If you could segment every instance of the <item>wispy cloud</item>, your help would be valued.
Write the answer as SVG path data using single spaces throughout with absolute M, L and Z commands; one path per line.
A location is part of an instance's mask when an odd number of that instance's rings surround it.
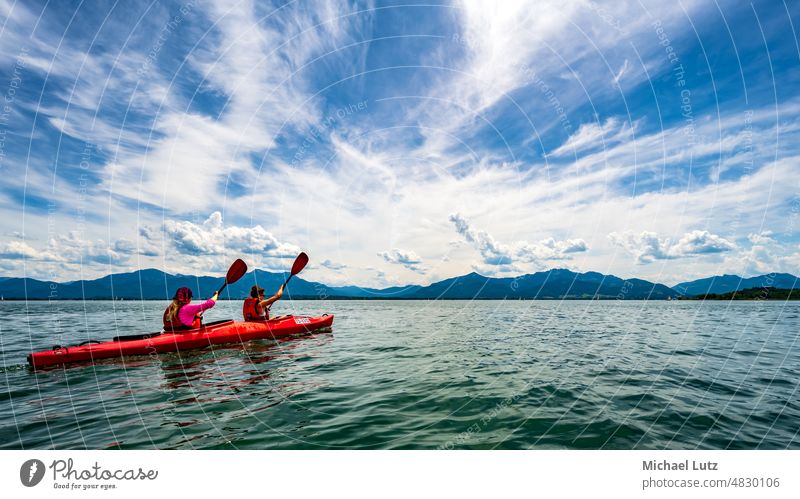
M 425 283 L 476 268 L 501 273 L 522 273 L 557 265 L 631 275 L 631 258 L 617 258 L 622 249 L 634 257 L 638 277 L 677 281 L 686 276 L 753 271 L 771 266 L 791 271 L 797 260 L 796 186 L 791 183 L 800 154 L 800 102 L 791 94 L 792 68 L 774 66 L 777 95 L 759 70 L 763 47 L 741 41 L 736 54 L 712 13 L 722 11 L 732 14 L 734 36 L 748 31 L 752 7 L 683 2 L 681 10 L 662 2 L 467 2 L 421 7 L 335 1 L 310 9 L 306 3 L 205 2 L 166 3 L 80 9 L 81 30 L 64 29 L 74 6 L 50 4 L 40 13 L 23 4 L 3 3 L 0 65 L 8 82 L 22 47 L 28 54 L 9 117 L 1 122 L 4 184 L 0 191 L 0 265 L 8 275 L 39 271 L 25 266 L 26 260 L 50 261 L 56 275 L 104 273 L 153 265 L 191 274 L 223 270 L 234 253 L 247 256 L 255 266 L 281 268 L 289 254 L 302 248 L 320 263 L 308 269 L 309 277 L 342 284 Z M 781 23 L 786 12 L 758 5 L 759 17 Z M 699 36 L 716 50 L 714 64 L 691 42 Z M 684 66 L 682 87 L 660 34 Z M 775 37 L 768 50 L 794 51 L 793 41 Z M 684 89 L 688 89 L 690 113 L 683 110 Z
M 613 78 L 613 83 L 615 86 L 619 86 L 620 82 L 621 79 L 629 68 L 629 63 L 628 59 L 625 59 L 623 64 Z
M 590 123 L 581 125 L 577 132 L 569 137 L 567 141 L 549 154 L 556 156 L 561 156 L 572 153 L 576 155 L 590 149 L 611 147 L 627 141 L 631 139 L 635 130 L 635 125 L 632 126 L 627 123 L 620 123 L 617 118 L 612 117 L 607 119 L 603 124 L 595 123 Z

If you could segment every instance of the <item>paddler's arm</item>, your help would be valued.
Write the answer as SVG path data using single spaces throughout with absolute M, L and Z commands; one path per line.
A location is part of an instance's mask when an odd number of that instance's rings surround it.
M 191 324 L 197 315 L 210 308 L 214 307 L 218 298 L 216 291 L 210 299 L 198 304 L 187 304 L 180 308 L 179 315 L 180 321 L 184 324 Z
M 284 290 L 284 285 L 281 286 L 276 294 L 269 298 L 260 302 L 260 306 L 263 308 L 268 308 L 276 301 L 281 298 Z

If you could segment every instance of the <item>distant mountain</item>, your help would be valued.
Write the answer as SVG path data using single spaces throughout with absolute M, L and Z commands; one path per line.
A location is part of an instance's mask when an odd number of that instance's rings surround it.
M 474 273 L 445 280 L 402 293 L 400 297 L 411 299 L 612 299 L 665 299 L 678 294 L 666 286 L 638 279 L 625 280 L 612 275 L 604 275 L 596 272 L 578 273 L 563 269 L 552 270 L 510 278 L 490 278 Z
M 295 277 L 287 291 L 286 298 L 324 299 L 333 298 L 360 299 L 645 299 L 663 299 L 712 293 L 718 294 L 754 287 L 800 288 L 797 277 L 786 274 L 772 274 L 746 279 L 736 276 L 721 276 L 684 283 L 671 288 L 664 285 L 634 278 L 627 279 L 595 272 L 578 273 L 564 269 L 552 270 L 508 278 L 492 278 L 473 273 L 436 282 L 426 286 L 412 285 L 378 289 L 353 286 L 333 287 Z M 134 272 L 108 275 L 99 279 L 59 283 L 26 278 L 8 278 L 0 281 L 0 294 L 6 299 L 82 299 L 170 300 L 177 288 L 183 286 L 190 287 L 197 298 L 207 298 L 221 285 L 222 277 L 179 275 L 171 275 L 155 269 L 145 269 Z M 256 283 L 265 289 L 268 295 L 276 291 L 286 278 L 285 274 L 256 270 L 248 273 L 239 281 L 226 288 L 222 298 L 241 299 L 247 296 L 252 285 Z
M 396 298 L 405 298 L 422 287 L 418 285 L 407 285 L 405 286 L 393 287 L 381 289 L 369 288 L 354 286 L 337 287 L 331 288 L 333 295 L 338 297 L 361 298 L 391 299 Z
M 51 299 L 103 299 L 170 300 L 177 288 L 185 286 L 191 288 L 195 297 L 207 298 L 222 285 L 223 279 L 219 277 L 168 274 L 156 269 L 146 269 L 133 272 L 108 275 L 99 279 L 59 283 L 28 278 L 12 278 L 0 281 L 0 295 L 5 299 L 32 299 L 36 300 Z M 265 289 L 268 293 L 274 293 L 283 282 L 287 275 L 257 270 L 248 273 L 237 282 L 227 287 L 223 293 L 223 298 L 239 299 L 248 296 L 252 285 L 257 284 Z M 313 283 L 295 276 L 287 292 L 287 296 L 321 297 L 330 296 L 334 293 L 329 287 L 318 283 Z
M 749 278 L 733 275 L 726 275 L 710 277 L 682 283 L 672 287 L 672 289 L 684 296 L 695 296 L 709 294 L 723 294 L 745 289 L 769 287 L 788 289 L 800 288 L 800 278 L 790 274 L 782 273 L 773 273 Z

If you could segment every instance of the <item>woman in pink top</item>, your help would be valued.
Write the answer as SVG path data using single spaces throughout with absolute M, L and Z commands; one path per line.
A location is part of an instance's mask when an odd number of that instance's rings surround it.
M 196 304 L 191 304 L 192 296 L 192 292 L 190 288 L 186 287 L 182 287 L 177 290 L 172 302 L 164 312 L 163 321 L 165 331 L 176 331 L 194 329 L 200 328 L 202 324 L 201 312 L 215 306 L 219 294 L 215 292 L 213 296 L 208 300 L 202 303 Z

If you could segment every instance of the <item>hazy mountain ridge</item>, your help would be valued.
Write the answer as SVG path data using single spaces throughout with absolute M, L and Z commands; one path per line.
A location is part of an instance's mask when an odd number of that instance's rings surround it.
M 695 296 L 709 294 L 723 294 L 746 289 L 772 287 L 782 289 L 791 289 L 800 288 L 800 279 L 793 275 L 785 273 L 771 273 L 749 278 L 745 278 L 735 275 L 727 275 L 715 276 L 681 283 L 671 288 L 684 296 Z
M 746 279 L 729 275 L 712 277 L 683 283 L 673 287 L 636 278 L 627 279 L 595 272 L 579 273 L 564 269 L 552 269 L 514 277 L 493 278 L 474 273 L 442 280 L 426 286 L 415 285 L 399 286 L 381 289 L 352 286 L 335 287 L 294 277 L 287 291 L 287 297 L 314 299 L 342 298 L 351 299 L 630 299 L 663 299 L 711 293 L 723 293 L 749 288 L 768 286 L 779 288 L 800 288 L 800 280 L 791 274 L 769 274 Z M 222 285 L 222 277 L 168 274 L 156 269 L 144 269 L 139 271 L 109 275 L 98 279 L 74 281 L 61 283 L 25 278 L 0 278 L 0 294 L 6 299 L 83 299 L 170 300 L 178 287 L 185 286 L 192 288 L 196 298 L 206 298 Z M 240 299 L 247 296 L 252 285 L 257 284 L 266 289 L 268 295 L 276 291 L 286 278 L 286 274 L 256 270 L 248 273 L 239 281 L 227 287 L 223 294 L 225 299 Z
M 768 274 L 747 279 L 731 275 L 716 276 L 682 283 L 671 288 L 665 285 L 635 278 L 627 279 L 595 272 L 578 273 L 564 269 L 552 269 L 514 277 L 493 278 L 474 273 L 442 280 L 426 286 L 415 285 L 399 286 L 381 289 L 352 286 L 335 287 L 294 277 L 287 291 L 287 297 L 314 299 L 338 298 L 343 299 L 662 299 L 709 294 L 721 294 L 749 288 L 770 287 L 789 289 L 800 288 L 800 279 L 790 274 Z M 168 274 L 156 269 L 144 269 L 139 271 L 109 275 L 98 279 L 60 283 L 29 278 L 0 278 L 0 295 L 5 299 L 31 299 L 36 300 L 83 299 L 170 300 L 178 286 L 186 286 L 192 289 L 196 298 L 207 298 L 222 285 L 222 277 Z M 241 280 L 227 287 L 223 294 L 224 299 L 241 299 L 248 296 L 251 286 L 257 284 L 265 289 L 268 295 L 276 291 L 286 278 L 286 274 L 256 270 L 247 273 Z

